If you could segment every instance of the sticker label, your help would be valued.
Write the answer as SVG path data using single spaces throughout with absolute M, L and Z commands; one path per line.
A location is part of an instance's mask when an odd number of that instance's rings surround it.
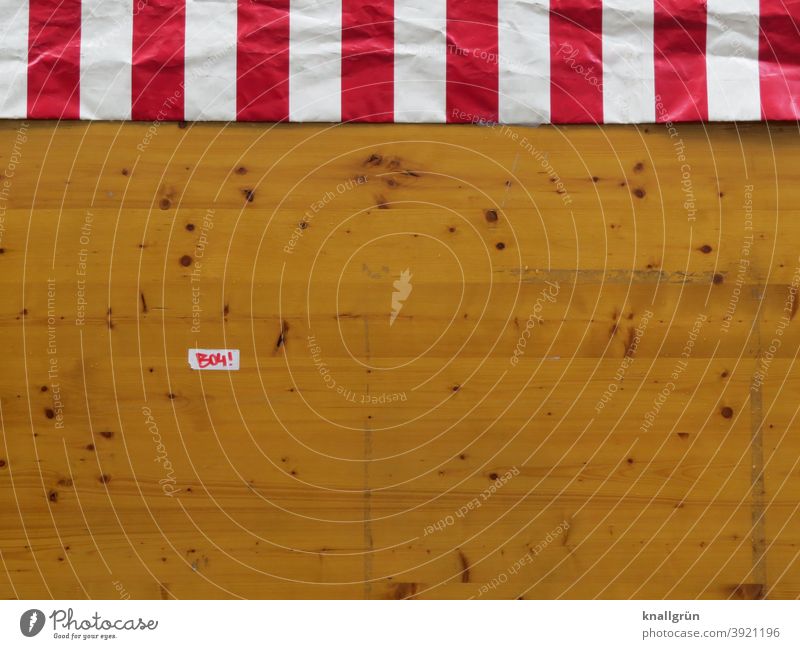
M 191 368 L 195 370 L 208 370 L 235 371 L 240 369 L 240 353 L 238 349 L 189 349 L 188 354 L 188 361 Z

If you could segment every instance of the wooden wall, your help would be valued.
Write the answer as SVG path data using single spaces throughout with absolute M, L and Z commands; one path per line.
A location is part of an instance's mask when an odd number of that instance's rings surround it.
M 0 343 L 4 352 L 0 382 L 0 596 L 8 598 L 696 598 L 793 598 L 800 595 L 800 448 L 797 289 L 800 284 L 800 138 L 795 127 L 777 125 L 574 128 L 54 123 L 0 123 Z M 192 347 L 240 349 L 239 372 L 197 372 L 186 363 Z M 413 289 L 391 324 L 393 283 L 408 269 Z

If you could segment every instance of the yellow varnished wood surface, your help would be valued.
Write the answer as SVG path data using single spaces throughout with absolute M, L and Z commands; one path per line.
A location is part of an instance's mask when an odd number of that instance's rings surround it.
M 0 375 L 0 596 L 8 598 L 479 598 L 794 598 L 800 594 L 800 454 L 795 290 L 800 279 L 800 135 L 790 126 L 747 125 L 544 128 L 3 123 L 0 127 L 0 266 L 2 371 Z M 243 367 L 237 372 L 196 372 L 186 362 L 191 347 L 240 349 Z M 408 269 L 413 289 L 391 325 L 393 284 Z

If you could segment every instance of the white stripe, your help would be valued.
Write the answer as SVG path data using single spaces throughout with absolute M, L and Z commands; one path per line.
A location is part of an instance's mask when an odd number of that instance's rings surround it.
M 114 119 L 125 120 L 131 118 L 131 75 L 133 3 L 116 0 L 82 0 L 81 41 L 80 118 L 85 119 Z
M 654 0 L 603 0 L 603 32 L 602 36 L 604 123 L 655 122 L 654 43 L 653 27 L 654 17 Z
M 0 49 L 0 118 L 27 118 L 27 75 L 28 53 L 28 27 L 29 21 L 28 0 L 0 0 L 0 41 L 3 45 Z
M 761 116 L 760 106 L 759 51 L 759 0 L 707 0 L 707 40 L 706 53 L 709 120 L 759 120 Z
M 539 123 L 548 122 L 550 118 L 550 69 L 549 0 L 500 0 L 498 7 L 498 58 L 499 118 L 502 123 Z
M 394 103 L 395 107 L 395 122 L 446 122 L 446 63 L 447 47 L 446 0 L 403 0 L 395 3 Z
M 186 0 L 185 71 L 185 116 L 187 120 L 236 120 L 237 5 L 237 0 Z
M 341 120 L 341 47 L 342 11 L 341 0 L 290 0 L 290 45 L 289 112 L 290 121 L 327 121 L 336 122 Z

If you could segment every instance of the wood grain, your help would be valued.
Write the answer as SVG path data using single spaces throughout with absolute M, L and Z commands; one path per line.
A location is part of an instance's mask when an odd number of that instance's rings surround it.
M 796 294 L 800 279 L 800 188 L 797 129 L 765 124 L 568 128 L 62 123 L 0 123 L 0 338 L 4 359 L 0 380 L 0 596 L 7 598 L 794 598 L 800 595 L 800 495 Z M 185 359 L 190 347 L 241 349 L 239 372 L 193 372 Z M 413 289 L 391 325 L 393 283 L 408 268 Z

